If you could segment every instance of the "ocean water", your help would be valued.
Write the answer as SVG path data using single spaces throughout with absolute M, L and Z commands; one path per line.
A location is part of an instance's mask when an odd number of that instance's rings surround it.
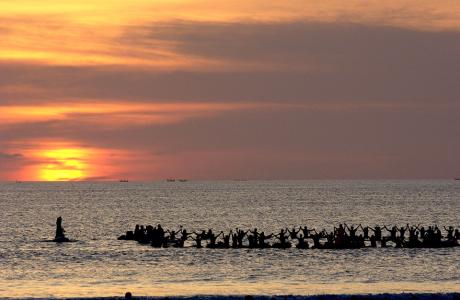
M 88 182 L 44 183 L 0 183 L 0 298 L 13 297 L 87 297 L 123 295 L 127 290 L 136 295 L 154 296 L 233 295 L 255 294 L 262 295 L 296 295 L 411 292 L 416 293 L 460 292 L 460 247 L 441 249 L 398 249 L 388 248 L 345 250 L 213 249 L 177 248 L 157 249 L 130 241 L 118 241 L 117 237 L 138 224 L 162 224 L 164 228 L 177 229 L 182 225 L 190 231 L 211 228 L 215 231 L 256 227 L 267 232 L 276 232 L 281 228 L 301 225 L 330 230 L 339 223 L 373 225 L 436 224 L 460 228 L 460 181 L 238 181 L 169 183 L 165 182 L 94 183 Z M 57 244 L 43 241 L 53 238 L 57 216 L 62 216 L 67 236 L 78 241 L 73 243 Z

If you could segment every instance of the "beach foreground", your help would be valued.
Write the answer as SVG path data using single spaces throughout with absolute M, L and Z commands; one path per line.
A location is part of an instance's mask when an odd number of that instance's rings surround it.
M 137 297 L 133 294 L 132 298 L 120 297 L 105 297 L 83 298 L 60 298 L 58 299 L 75 300 L 100 300 L 117 299 L 160 300 L 221 300 L 279 300 L 356 300 L 372 299 L 381 300 L 430 300 L 434 299 L 449 300 L 456 300 L 460 299 L 460 293 L 412 293 L 392 294 L 387 293 L 383 294 L 365 294 L 343 295 L 333 295 L 329 294 L 323 295 L 299 296 L 290 295 L 270 296 L 209 296 L 177 297 L 159 297 L 141 296 Z M 49 298 L 24 298 L 29 299 L 40 300 Z M 12 299 L 10 298 L 2 298 L 5 299 Z

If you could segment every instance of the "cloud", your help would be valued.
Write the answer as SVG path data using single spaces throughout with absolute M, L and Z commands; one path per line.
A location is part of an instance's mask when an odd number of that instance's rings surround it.
M 460 50 L 460 32 L 451 31 L 439 32 L 429 32 L 382 26 L 367 26 L 348 23 L 311 23 L 306 22 L 282 23 L 210 23 L 181 21 L 173 23 L 159 23 L 144 27 L 130 27 L 121 38 L 141 47 L 150 43 L 168 44 L 177 55 L 220 62 L 220 67 L 197 64 L 185 70 L 175 69 L 170 71 L 148 67 L 116 66 L 108 67 L 86 66 L 48 66 L 2 62 L 0 78 L 0 101 L 4 103 L 52 101 L 96 99 L 116 99 L 133 101 L 162 102 L 174 101 L 181 102 L 211 101 L 224 102 L 258 101 L 301 103 L 350 101 L 392 103 L 428 103 L 455 104 L 460 90 L 457 80 L 460 76 L 460 63 L 457 57 Z
M 0 131 L 3 140 L 27 138 L 39 141 L 45 137 L 56 140 L 65 138 L 81 145 L 91 145 L 98 149 L 122 149 L 128 156 L 121 159 L 104 155 L 109 161 L 119 161 L 116 165 L 122 167 L 116 172 L 111 172 L 112 178 L 165 178 L 169 176 L 200 179 L 219 178 L 412 178 L 453 178 L 459 167 L 458 153 L 460 149 L 459 140 L 451 138 L 460 134 L 459 110 L 385 110 L 369 107 L 358 110 L 305 110 L 301 109 L 281 110 L 237 110 L 205 118 L 191 118 L 178 123 L 145 125 L 135 128 L 130 127 L 108 128 L 75 122 L 58 124 L 54 127 L 47 124 L 21 125 L 14 128 L 14 135 L 6 136 L 10 131 Z
M 19 153 L 15 153 L 11 154 L 11 153 L 0 152 L 0 159 L 11 160 L 15 160 L 20 159 L 24 156 L 23 155 Z
M 166 46 L 178 56 L 197 61 L 206 60 L 217 64 L 193 64 L 186 69 L 174 68 L 168 70 L 149 66 L 116 65 L 103 67 L 92 65 L 59 66 L 6 61 L 0 62 L 0 108 L 3 112 L 0 129 L 0 145 L 10 153 L 22 153 L 21 144 L 33 140 L 66 140 L 100 149 L 115 149 L 128 153 L 120 159 L 121 169 L 87 175 L 92 178 L 119 177 L 163 178 L 168 177 L 203 178 L 445 178 L 458 176 L 460 145 L 456 137 L 460 136 L 460 105 L 458 101 L 460 70 L 460 33 L 452 31 L 420 31 L 385 26 L 311 22 L 237 23 L 174 21 L 127 28 L 120 41 L 131 42 L 141 51 L 153 45 Z M 21 167 L 13 158 L 0 155 L 3 171 Z M 103 155 L 109 160 L 103 164 L 114 164 L 110 155 Z M 173 122 L 163 122 L 157 118 L 172 118 Z
M 14 172 L 26 165 L 27 163 L 26 159 L 23 154 L 19 153 L 11 152 L 0 152 L 0 180 L 4 180 L 6 178 L 14 178 Z M 0 142 L 0 147 L 3 146 L 1 140 Z
M 53 104 L 43 104 L 38 107 L 33 105 L 8 105 L 0 106 L 0 114 L 4 116 L 0 121 L 0 127 L 8 127 L 12 125 L 25 123 L 76 122 L 80 124 L 87 124 L 114 127 L 138 126 L 145 124 L 160 124 L 180 122 L 188 118 L 207 117 L 212 115 L 234 110 L 255 109 L 273 106 L 268 103 L 239 103 L 235 104 L 225 103 L 208 103 L 204 102 L 200 103 L 165 103 L 127 102 L 115 101 L 102 103 L 97 101 L 90 102 L 76 102 Z
M 333 22 L 292 22 L 260 23 L 178 22 L 176 23 L 157 23 L 143 29 L 139 40 L 147 39 L 170 43 L 176 52 L 186 55 L 249 64 L 249 68 L 254 63 L 280 70 L 286 68 L 290 70 L 303 69 L 308 73 L 317 73 L 330 75 L 354 73 L 358 76 L 387 76 L 400 73 L 407 78 L 422 71 L 427 72 L 443 71 L 457 74 L 451 64 L 458 68 L 458 61 L 454 58 L 460 49 L 460 31 L 430 32 L 406 29 L 389 26 Z M 134 33 L 127 31 L 128 35 Z
M 168 40 L 131 40 L 131 33 L 119 38 L 120 33 L 127 28 L 144 27 L 148 28 L 149 24 L 162 22 L 174 25 L 179 18 L 188 22 L 230 22 L 246 24 L 260 22 L 283 22 L 287 23 L 304 22 L 354 23 L 368 26 L 392 26 L 400 28 L 412 28 L 427 31 L 460 30 L 460 22 L 458 16 L 459 4 L 451 0 L 423 1 L 412 0 L 406 1 L 391 0 L 385 1 L 346 1 L 334 0 L 325 2 L 292 0 L 286 1 L 243 1 L 237 0 L 230 3 L 205 0 L 157 1 L 138 0 L 127 3 L 120 1 L 98 1 L 89 5 L 80 2 L 62 5 L 62 1 L 46 0 L 37 5 L 34 1 L 23 0 L 10 3 L 3 1 L 0 13 L 0 27 L 7 28 L 7 32 L 3 32 L 0 59 L 21 62 L 33 62 L 50 65 L 91 65 L 95 66 L 116 64 L 172 70 L 182 69 L 192 69 L 198 65 L 209 68 L 221 66 L 222 61 L 213 61 L 209 56 L 202 60 L 177 54 L 169 47 L 175 42 Z M 226 68 L 237 67 L 233 64 L 226 64 Z

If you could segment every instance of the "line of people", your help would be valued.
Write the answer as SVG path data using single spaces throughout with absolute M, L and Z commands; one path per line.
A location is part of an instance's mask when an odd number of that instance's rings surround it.
M 160 224 L 156 227 L 150 226 L 136 225 L 134 231 L 129 231 L 117 239 L 122 240 L 134 240 L 142 244 L 149 244 L 154 247 L 184 247 L 189 240 L 195 248 L 202 248 L 205 241 L 208 248 L 290 248 L 294 245 L 298 249 L 351 249 L 369 247 L 388 247 L 391 241 L 393 247 L 403 248 L 422 248 L 453 247 L 459 245 L 460 231 L 451 226 L 444 228 L 446 234 L 442 234 L 441 230 L 437 225 L 428 227 L 407 225 L 402 227 L 392 226 L 379 226 L 371 227 L 359 225 L 357 226 L 344 224 L 340 224 L 331 231 L 310 229 L 307 226 L 281 229 L 278 234 L 268 234 L 255 228 L 251 230 L 236 229 L 225 233 L 221 231 L 217 234 L 211 229 L 198 232 L 189 232 L 182 227 L 178 230 L 164 230 Z M 384 235 L 385 230 L 390 235 Z

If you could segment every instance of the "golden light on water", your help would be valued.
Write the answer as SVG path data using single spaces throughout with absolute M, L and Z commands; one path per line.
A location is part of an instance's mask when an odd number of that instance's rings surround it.
M 39 179 L 45 181 L 64 181 L 81 180 L 87 177 L 88 169 L 87 161 L 89 154 L 86 149 L 72 148 L 58 148 L 60 149 L 43 150 L 38 156 L 44 158 L 48 162 L 42 166 L 40 166 L 40 170 L 38 176 Z

